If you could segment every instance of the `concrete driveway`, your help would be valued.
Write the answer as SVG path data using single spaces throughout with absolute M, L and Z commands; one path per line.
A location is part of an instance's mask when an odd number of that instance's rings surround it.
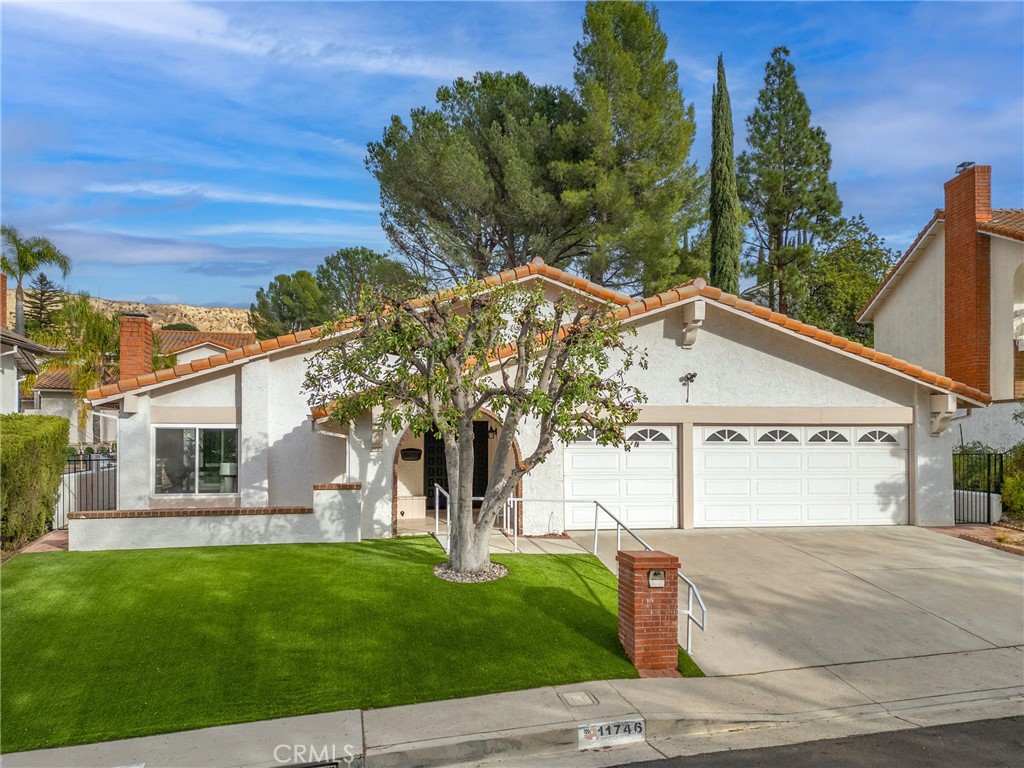
M 1024 558 L 911 526 L 873 527 L 643 531 L 639 533 L 652 547 L 679 555 L 683 572 L 697 584 L 710 613 L 708 633 L 694 632 L 693 657 L 708 675 L 732 675 L 826 666 L 855 686 L 858 678 L 874 688 L 898 685 L 886 663 L 917 659 L 899 668 L 920 678 L 915 688 L 926 695 L 929 676 L 948 677 L 954 664 L 960 672 L 972 675 L 974 690 L 1020 685 L 1024 663 Z M 598 556 L 614 570 L 614 532 L 602 533 Z M 592 539 L 582 534 L 579 540 L 589 548 Z

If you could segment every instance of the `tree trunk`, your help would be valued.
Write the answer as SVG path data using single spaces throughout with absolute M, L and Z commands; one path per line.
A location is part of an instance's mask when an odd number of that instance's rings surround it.
M 16 307 L 15 332 L 25 336 L 24 298 L 24 293 L 21 280 L 19 278 L 16 289 Z
M 453 569 L 460 572 L 476 571 L 490 565 L 489 548 L 490 529 L 478 531 L 473 522 L 473 481 L 475 457 L 473 420 L 466 420 L 458 425 L 458 439 L 445 438 L 446 462 L 448 467 L 450 502 L 452 506 L 451 533 L 449 553 L 449 561 Z

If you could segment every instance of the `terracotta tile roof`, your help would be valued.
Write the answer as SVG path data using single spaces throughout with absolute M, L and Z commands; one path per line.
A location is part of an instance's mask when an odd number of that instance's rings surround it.
M 982 403 L 989 403 L 992 397 L 982 391 L 887 354 L 882 353 L 856 342 L 801 322 L 708 285 L 703 278 L 698 278 L 683 285 L 652 297 L 634 302 L 619 311 L 619 319 L 624 320 L 698 296 L 746 313 L 799 336 L 803 336 L 836 349 L 884 366 L 931 385 Z
M 163 382 L 229 364 L 242 359 L 310 342 L 324 332 L 326 326 L 296 332 L 263 341 L 253 341 L 224 353 L 137 377 L 124 379 L 90 391 L 86 396 L 91 400 L 101 400 Z M 542 276 L 605 301 L 622 306 L 630 304 L 634 299 L 548 265 L 538 258 L 529 264 L 488 276 L 482 281 L 488 285 L 500 285 L 536 275 Z M 350 326 L 342 323 L 330 330 L 337 333 L 345 330 Z M 450 291 L 437 294 L 442 298 L 452 295 Z
M 207 343 L 226 349 L 239 348 L 257 341 L 254 333 L 159 330 L 153 333 L 160 342 L 160 352 L 164 354 L 171 354 L 200 344 Z
M 982 231 L 1003 236 L 1017 240 L 1024 241 L 1024 209 L 993 209 L 991 220 L 978 223 L 978 229 Z
M 944 222 L 944 210 L 938 208 L 929 222 L 919 233 L 911 245 L 882 281 L 857 316 L 857 322 L 869 322 L 873 320 L 875 305 L 878 299 L 893 286 L 894 281 L 900 278 L 904 267 L 913 260 L 921 243 L 937 222 Z M 978 221 L 976 225 L 979 231 L 1024 241 L 1024 209 L 993 209 L 991 220 Z
M 34 389 L 38 390 L 71 390 L 70 379 L 70 372 L 68 368 L 55 368 L 41 373 L 37 376 Z

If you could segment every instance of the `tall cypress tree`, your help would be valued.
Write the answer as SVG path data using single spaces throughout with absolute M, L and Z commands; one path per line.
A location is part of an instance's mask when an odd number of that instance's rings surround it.
M 746 122 L 749 151 L 742 153 L 737 162 L 740 199 L 750 218 L 750 225 L 757 238 L 758 256 L 748 271 L 758 279 L 757 295 L 769 308 L 799 317 L 801 303 L 808 293 L 807 276 L 814 258 L 816 241 L 828 235 L 841 211 L 841 203 L 834 183 L 830 181 L 831 147 L 822 128 L 811 125 L 811 110 L 797 83 L 794 66 L 785 47 L 774 49 L 765 69 L 764 86 L 758 95 L 757 106 Z
M 734 154 L 734 139 L 730 98 L 727 88 L 723 59 L 721 54 L 718 59 L 718 73 L 717 86 L 713 89 L 712 106 L 712 147 L 710 173 L 710 199 L 709 203 L 710 225 L 710 266 L 709 281 L 711 285 L 733 294 L 739 293 L 740 254 L 742 245 L 740 226 L 740 208 L 735 171 Z

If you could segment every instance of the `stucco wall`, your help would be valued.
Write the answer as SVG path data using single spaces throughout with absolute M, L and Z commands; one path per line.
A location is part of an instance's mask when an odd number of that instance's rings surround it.
M 959 411 L 950 425 L 950 430 L 954 433 L 954 442 L 959 443 L 962 435 L 963 443 L 979 442 L 1003 452 L 1007 451 L 1024 441 L 1024 425 L 1019 424 L 1012 419 L 1013 415 L 1020 406 L 1015 401 L 998 403 L 985 408 L 968 411 Z
M 874 322 L 875 349 L 917 364 L 931 371 L 942 373 L 945 367 L 944 321 L 945 290 L 944 286 L 945 264 L 945 243 L 942 223 L 933 228 L 935 235 L 929 239 L 916 256 L 914 263 L 902 271 L 899 281 L 876 312 Z
M 5 349 L 3 354 L 0 358 L 0 413 L 16 413 L 18 409 L 18 397 L 17 379 L 18 373 L 15 361 L 15 355 Z
M 990 296 L 992 322 L 990 360 L 991 369 L 990 382 L 991 394 L 994 400 L 1007 400 L 1013 398 L 1014 364 L 1013 316 L 1015 305 L 1015 284 L 1019 279 L 1017 274 L 1024 266 L 1024 243 L 992 237 L 990 250 L 992 286 Z
M 683 327 L 680 310 L 674 308 L 640 324 L 634 343 L 647 349 L 651 364 L 647 371 L 635 370 L 629 376 L 648 394 L 648 406 L 672 406 L 705 410 L 709 406 L 802 409 L 810 407 L 890 409 L 895 406 L 914 407 L 912 455 L 919 484 L 910 484 L 921 525 L 952 525 L 951 434 L 932 439 L 929 397 L 931 392 L 907 380 L 740 317 L 708 302 L 706 320 L 692 349 L 682 349 L 678 343 Z M 563 495 L 563 446 L 557 443 L 554 453 L 525 480 L 526 498 L 560 499 Z M 529 536 L 563 530 L 564 522 L 561 503 L 526 503 L 523 531 Z M 520 438 L 527 453 L 536 441 L 535 425 L 526 425 Z M 689 371 L 698 374 L 688 396 L 679 379 Z M 682 497 L 692 494 L 692 487 L 680 488 Z

